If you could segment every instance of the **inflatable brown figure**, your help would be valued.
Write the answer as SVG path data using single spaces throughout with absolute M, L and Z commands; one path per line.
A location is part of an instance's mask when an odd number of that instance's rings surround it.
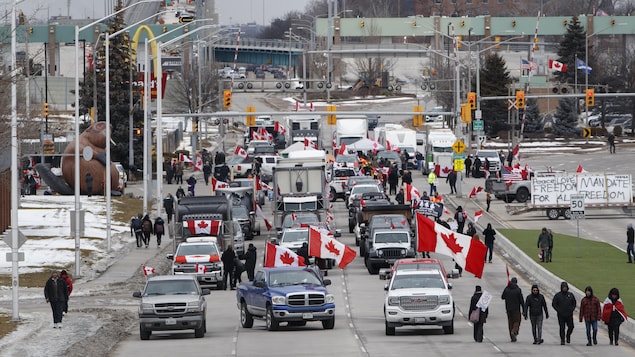
M 79 137 L 80 153 L 80 190 L 81 194 L 103 194 L 103 187 L 105 186 L 106 162 L 106 126 L 105 122 L 96 122 L 85 130 Z M 65 195 L 70 195 L 74 194 L 75 175 L 75 141 L 72 141 L 66 148 L 61 162 L 62 166 L 62 173 L 65 183 L 51 173 L 50 170 L 42 165 L 37 165 L 36 167 L 47 183 L 58 193 Z M 110 162 L 111 168 L 111 191 L 115 194 L 121 194 L 118 190 L 119 182 L 118 172 L 114 164 Z M 88 192 L 86 178 L 87 173 L 90 173 L 92 177 L 92 192 Z M 92 156 L 83 153 L 92 151 Z M 89 156 L 90 160 L 84 158 Z

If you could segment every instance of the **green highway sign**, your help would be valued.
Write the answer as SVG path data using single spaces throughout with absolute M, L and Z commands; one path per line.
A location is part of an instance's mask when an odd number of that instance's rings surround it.
M 475 120 L 471 123 L 473 124 L 473 130 L 478 131 L 483 131 L 484 129 L 484 124 L 483 120 Z

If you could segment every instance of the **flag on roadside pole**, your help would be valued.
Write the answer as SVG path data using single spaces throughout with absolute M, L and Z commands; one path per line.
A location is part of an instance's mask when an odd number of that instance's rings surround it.
M 255 204 L 256 208 L 256 215 L 264 220 L 266 226 L 268 231 L 271 230 L 272 226 L 268 220 L 266 218 L 261 208 L 258 204 Z
M 521 69 L 524 70 L 537 70 L 538 68 L 538 67 L 537 63 L 532 61 L 528 61 L 524 59 L 521 59 Z
M 586 71 L 587 74 L 590 74 L 592 70 L 592 67 L 588 66 L 585 62 L 580 59 L 576 58 L 576 67 L 579 71 L 580 70 Z
M 560 62 L 552 59 L 549 59 L 548 64 L 549 69 L 551 69 L 554 71 L 566 72 L 567 67 L 566 64 Z

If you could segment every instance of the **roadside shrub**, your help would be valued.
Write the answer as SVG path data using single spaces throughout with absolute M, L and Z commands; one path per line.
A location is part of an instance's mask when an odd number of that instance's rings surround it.
M 613 134 L 616 136 L 622 136 L 623 132 L 622 126 L 618 125 L 616 126 L 615 126 L 613 130 Z

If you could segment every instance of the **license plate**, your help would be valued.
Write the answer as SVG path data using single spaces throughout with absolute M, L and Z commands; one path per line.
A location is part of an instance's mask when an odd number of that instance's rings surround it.
M 426 321 L 426 319 L 424 318 L 415 318 L 415 323 L 425 323 Z
M 303 313 L 302 315 L 303 319 L 311 319 L 313 318 L 313 314 L 311 313 Z
M 176 321 L 177 322 L 174 318 L 169 318 L 165 320 L 165 324 L 168 325 L 176 325 Z

